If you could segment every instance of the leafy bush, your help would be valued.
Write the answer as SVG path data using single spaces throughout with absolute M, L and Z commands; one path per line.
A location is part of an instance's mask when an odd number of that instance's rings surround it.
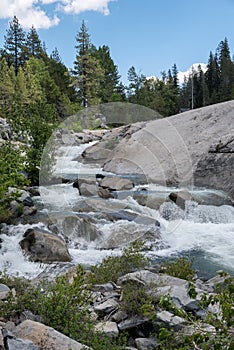
M 22 147 L 16 147 L 11 141 L 7 141 L 0 145 L 0 176 L 1 180 L 0 185 L 0 222 L 7 222 L 9 217 L 11 216 L 10 206 L 10 202 L 18 197 L 17 188 L 22 188 L 24 184 L 28 184 L 28 180 L 26 178 L 23 174 L 24 164 L 25 159 L 22 154 L 24 150 Z M 13 187 L 17 190 L 10 193 L 8 191 L 8 187 Z
M 128 280 L 123 286 L 122 296 L 121 309 L 127 313 L 128 315 L 133 316 L 137 315 L 140 316 L 148 316 L 152 317 L 155 313 L 155 307 L 158 301 L 147 293 L 146 287 L 138 284 L 134 281 Z
M 164 264 L 165 270 L 165 272 L 169 275 L 190 281 L 194 280 L 195 276 L 195 272 L 193 269 L 192 264 L 193 266 L 193 261 L 188 259 L 182 258 L 184 257 L 179 257 L 179 258 L 171 262 L 168 262 Z
M 92 283 L 105 283 L 110 281 L 117 282 L 118 278 L 126 274 L 137 270 L 142 269 L 149 265 L 150 260 L 142 255 L 143 250 L 144 252 L 144 242 L 140 241 L 135 241 L 128 247 L 124 248 L 123 252 L 121 256 L 111 256 L 104 258 L 99 266 L 96 265 L 90 268 L 92 273 L 90 277 Z
M 0 272 L 0 282 L 8 286 L 11 290 L 8 297 L 6 301 L 0 300 L 0 315 L 7 320 L 16 321 L 20 315 L 23 311 L 28 310 L 34 312 L 36 308 L 39 290 L 33 287 L 28 280 L 20 277 L 10 277 L 4 273 Z

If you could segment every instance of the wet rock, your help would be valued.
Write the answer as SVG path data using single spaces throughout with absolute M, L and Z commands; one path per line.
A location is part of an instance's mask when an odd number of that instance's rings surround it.
M 94 224 L 93 224 L 89 218 L 81 218 L 75 215 L 71 215 L 63 218 L 64 217 L 59 217 L 57 220 L 57 225 L 61 227 L 63 235 L 69 242 L 75 243 L 79 243 L 82 239 L 88 242 L 90 242 L 94 241 L 99 238 L 101 234 Z
M 106 188 L 104 189 L 105 188 L 100 188 L 99 187 L 98 192 L 99 197 L 106 199 L 110 198 L 114 198 L 114 194 L 112 194 L 110 190 Z
M 162 204 L 166 201 L 167 201 L 167 194 L 164 192 L 148 191 L 148 190 L 143 188 L 134 192 L 133 197 L 138 203 L 139 204 L 143 206 L 146 206 L 153 209 L 158 210 Z
M 77 160 L 81 162 L 84 162 L 90 164 L 95 164 L 102 165 L 106 160 L 110 158 L 112 154 L 112 150 L 105 148 L 105 144 L 100 142 L 96 145 L 92 146 L 88 148 L 83 152 L 81 156 L 79 156 Z
M 43 262 L 45 263 L 57 261 L 72 261 L 68 251 L 65 243 L 62 239 L 57 236 L 46 231 L 38 228 L 28 229 L 24 234 L 23 239 L 19 243 L 21 247 L 29 257 L 29 259 L 35 262 Z
M 54 349 L 59 350 L 66 350 L 64 349 L 74 350 L 89 349 L 81 344 L 57 331 L 50 327 L 46 326 L 41 323 L 32 321 L 30 320 L 26 320 L 17 326 L 14 331 L 14 335 L 19 338 L 23 339 L 27 339 L 31 341 L 42 350 Z
M 121 229 L 117 228 L 112 230 L 111 234 L 103 240 L 100 241 L 100 243 L 97 243 L 97 246 L 102 249 L 113 249 L 117 248 L 121 246 L 125 246 L 129 244 L 138 240 L 142 240 L 148 242 L 157 243 L 159 240 L 161 236 L 159 228 L 154 225 L 150 226 L 145 226 L 129 227 L 125 225 L 125 227 L 122 225 Z
M 182 209 L 185 209 L 185 202 L 187 201 L 191 201 L 192 199 L 192 194 L 185 190 L 182 191 L 177 192 L 173 192 L 169 194 L 169 198 L 177 205 Z
M 196 191 L 192 192 L 193 200 L 200 204 L 205 205 L 219 206 L 226 205 L 230 205 L 230 206 L 234 205 L 234 201 L 228 196 L 228 194 L 222 191 L 206 190 L 204 191 Z
M 3 300 L 7 298 L 10 292 L 10 289 L 7 285 L 0 283 L 0 300 Z
M 104 322 L 100 322 L 95 326 L 95 330 L 100 333 L 104 333 L 107 337 L 112 338 L 114 337 L 118 337 L 119 333 L 118 327 L 116 323 L 117 322 L 106 321 L 102 321 Z
M 37 207 L 33 206 L 25 206 L 23 209 L 23 214 L 24 216 L 33 215 L 37 212 Z
M 133 188 L 134 186 L 134 185 L 131 180 L 123 178 L 117 177 L 105 177 L 105 178 L 101 180 L 100 185 L 102 188 L 106 189 L 106 188 L 111 191 L 118 191 L 129 190 Z
M 96 185 L 96 176 L 83 176 L 79 175 L 78 179 L 76 179 L 73 183 L 73 187 L 78 189 L 79 191 L 79 189 L 82 184 L 95 185 Z
M 91 184 L 88 184 L 82 183 L 79 188 L 80 195 L 83 196 L 88 197 L 92 196 L 96 196 L 97 194 L 97 187 L 95 183 L 95 185 Z

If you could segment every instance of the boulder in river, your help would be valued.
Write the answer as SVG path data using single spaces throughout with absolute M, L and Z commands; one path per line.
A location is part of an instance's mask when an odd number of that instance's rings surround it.
M 38 262 L 48 263 L 56 261 L 66 262 L 67 261 L 72 261 L 65 243 L 62 239 L 54 234 L 38 228 L 32 228 L 34 229 L 29 229 L 24 233 L 24 237 L 19 243 L 21 247 L 28 256 L 31 261 Z
M 134 185 L 131 180 L 123 178 L 115 177 L 105 177 L 101 180 L 100 185 L 100 187 L 109 189 L 111 191 L 116 191 L 131 190 L 134 186 Z
M 192 199 L 192 195 L 186 190 L 181 190 L 183 191 L 173 192 L 169 194 L 169 198 L 175 203 L 182 209 L 185 209 L 185 202 L 187 201 L 191 201 Z

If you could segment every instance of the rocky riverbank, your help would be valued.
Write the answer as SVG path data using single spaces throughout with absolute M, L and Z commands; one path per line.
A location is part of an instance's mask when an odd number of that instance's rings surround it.
M 121 266 L 124 260 L 119 259 L 118 269 L 115 268 L 118 261 L 114 258 L 110 261 L 114 269 L 112 273 L 112 279 L 104 283 L 97 283 L 99 279 L 106 279 L 105 270 L 108 266 L 108 261 L 104 262 L 101 267 L 94 270 L 94 274 L 73 267 L 68 270 L 66 278 L 60 277 L 55 288 L 41 289 L 46 273 L 29 283 L 40 286 L 40 292 L 35 293 L 20 280 L 12 282 L 8 279 L 9 286 L 5 284 L 0 284 L 0 309 L 6 313 L 1 316 L 0 350 L 78 350 L 87 348 L 91 349 L 126 349 L 130 350 L 175 349 L 187 344 L 191 349 L 206 346 L 214 350 L 219 343 L 222 349 L 231 349 L 234 344 L 233 312 L 226 309 L 233 306 L 233 291 L 234 279 L 223 273 L 209 280 L 205 281 L 192 277 L 190 268 L 187 262 L 181 260 L 173 267 L 153 266 L 149 268 L 121 275 L 121 269 L 125 270 L 126 266 Z M 74 324 L 74 312 L 78 314 L 89 325 L 85 332 L 85 325 Z M 41 304 L 48 302 L 52 304 L 49 316 Z M 187 275 L 189 280 L 169 275 L 167 269 L 169 273 Z M 22 293 L 33 299 L 37 295 L 37 300 L 27 300 Z M 78 291 L 77 298 L 70 303 Z M 132 255 L 125 252 L 130 260 Z M 80 334 L 81 328 L 86 334 Z M 178 271 L 182 266 L 185 271 Z M 139 259 L 139 255 L 135 254 L 135 258 Z M 62 294 L 63 287 L 66 295 Z

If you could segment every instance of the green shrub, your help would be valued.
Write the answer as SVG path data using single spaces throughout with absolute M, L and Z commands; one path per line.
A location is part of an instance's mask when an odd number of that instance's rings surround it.
M 133 316 L 137 315 L 140 316 L 148 316 L 153 317 L 155 314 L 155 309 L 157 302 L 153 297 L 148 294 L 147 295 L 147 290 L 145 286 L 137 284 L 135 281 L 128 280 L 123 286 L 122 292 L 122 296 L 121 309 L 127 313 L 128 315 Z
M 28 310 L 35 312 L 37 308 L 37 303 L 39 290 L 33 287 L 28 280 L 20 277 L 10 277 L 4 273 L 0 272 L 0 282 L 8 286 L 11 290 L 11 291 L 6 301 L 0 300 L 0 315 L 7 320 L 15 321 L 20 315 L 23 311 Z
M 90 279 L 92 283 L 105 283 L 110 281 L 117 282 L 118 278 L 126 274 L 137 270 L 142 269 L 149 265 L 150 260 L 141 253 L 144 251 L 144 242 L 140 241 L 135 241 L 128 247 L 124 248 L 123 252 L 121 256 L 111 256 L 104 258 L 99 266 L 96 265 L 90 268 L 92 273 Z
M 179 258 L 171 262 L 168 262 L 164 264 L 165 270 L 165 272 L 169 275 L 190 281 L 194 280 L 195 276 L 195 272 L 193 269 L 192 264 L 193 266 L 193 261 L 188 259 L 182 258 L 184 257 L 179 257 Z
M 50 283 L 44 286 L 45 291 L 41 293 L 37 301 L 38 314 L 42 317 L 44 323 L 52 327 L 70 337 L 76 339 L 85 332 L 92 328 L 89 316 L 88 308 L 90 300 L 90 291 L 88 287 L 84 288 L 85 278 L 85 272 L 82 266 L 78 265 L 72 283 L 69 283 L 67 274 L 62 276 L 57 277 L 55 283 Z

